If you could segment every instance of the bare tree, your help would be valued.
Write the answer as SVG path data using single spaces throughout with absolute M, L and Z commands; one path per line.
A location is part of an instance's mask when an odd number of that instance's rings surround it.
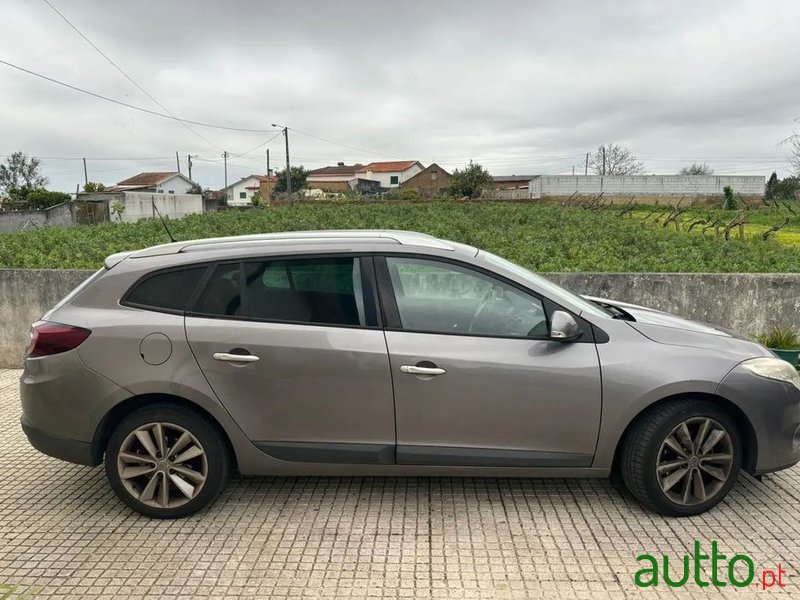
M 705 162 L 701 164 L 693 162 L 692 164 L 684 167 L 679 171 L 679 175 L 713 175 L 714 171 L 713 168 L 709 167 Z
M 618 145 L 609 143 L 609 144 L 599 146 L 597 150 L 589 156 L 589 167 L 595 174 L 602 175 L 632 175 L 644 172 L 644 164 L 638 161 L 631 151 Z
M 788 139 L 789 153 L 789 161 L 794 172 L 795 177 L 800 177 L 800 134 L 795 133 Z

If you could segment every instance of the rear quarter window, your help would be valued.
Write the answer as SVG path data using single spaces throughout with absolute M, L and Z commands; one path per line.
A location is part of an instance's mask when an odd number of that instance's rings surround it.
M 184 311 L 199 282 L 206 270 L 205 266 L 166 271 L 154 274 L 137 283 L 126 296 L 122 304 L 140 307 L 173 311 Z

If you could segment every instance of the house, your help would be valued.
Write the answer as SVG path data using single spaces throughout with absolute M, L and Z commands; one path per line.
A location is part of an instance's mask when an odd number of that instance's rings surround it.
M 451 178 L 451 174 L 435 163 L 433 163 L 416 174 L 402 182 L 399 186 L 403 189 L 409 189 L 414 190 L 424 197 L 430 197 L 440 195 L 444 193 L 448 190 Z
M 199 185 L 179 172 L 143 172 L 119 182 L 114 186 L 107 187 L 104 191 L 133 191 L 150 192 L 170 194 L 186 194 L 190 193 L 199 187 Z
M 181 218 L 190 214 L 204 213 L 203 197 L 199 191 L 199 185 L 179 172 L 143 172 L 105 188 L 99 192 L 78 193 L 75 203 L 76 219 L 78 223 L 94 223 L 106 220 L 125 222 L 134 222 L 142 219 L 162 217 Z
M 519 189 L 528 188 L 530 183 L 536 176 L 534 175 L 511 175 L 509 176 L 493 176 L 495 187 L 495 189 Z
M 343 162 L 339 162 L 336 166 L 327 166 L 309 171 L 306 181 L 306 186 L 310 189 L 319 189 L 325 192 L 346 192 L 356 189 L 357 183 L 356 171 L 364 166 L 359 163 L 352 165 L 347 165 Z
M 248 206 L 252 205 L 252 198 L 256 192 L 260 192 L 262 198 L 267 199 L 270 195 L 277 181 L 276 176 L 250 175 L 238 181 L 219 191 L 218 196 L 227 198 L 227 204 L 230 206 Z
M 356 177 L 380 182 L 381 188 L 387 189 L 399 187 L 403 182 L 409 179 L 424 169 L 423 165 L 418 161 L 393 161 L 391 162 L 373 162 L 356 170 Z

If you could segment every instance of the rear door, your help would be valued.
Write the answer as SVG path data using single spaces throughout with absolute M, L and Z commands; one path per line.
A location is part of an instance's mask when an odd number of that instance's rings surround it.
M 311 257 L 268 258 L 217 264 L 186 318 L 187 337 L 195 357 L 217 396 L 251 440 L 269 455 L 285 460 L 307 462 L 394 463 L 395 429 L 391 378 L 385 340 L 379 322 L 371 257 L 326 255 Z
M 553 303 L 492 275 L 462 264 L 429 257 L 389 256 L 378 262 L 381 296 L 387 319 L 386 337 L 393 375 L 397 421 L 397 463 L 402 464 L 483 466 L 582 467 L 591 465 L 599 431 L 601 402 L 600 362 L 589 329 L 577 343 L 561 343 L 548 339 L 548 315 Z

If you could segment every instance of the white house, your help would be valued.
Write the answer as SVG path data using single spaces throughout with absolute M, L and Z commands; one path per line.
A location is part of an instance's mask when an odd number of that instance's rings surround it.
M 219 191 L 227 196 L 227 204 L 230 206 L 250 206 L 255 193 L 261 191 L 263 186 L 265 188 L 268 181 L 273 187 L 278 180 L 274 177 L 269 177 L 261 175 L 249 175 Z M 266 200 L 266 188 L 262 193 L 262 197 Z
M 195 182 L 178 172 L 142 172 L 130 178 L 119 182 L 111 188 L 106 188 L 107 191 L 151 191 L 156 193 L 173 194 L 187 194 L 192 192 L 192 190 L 199 187 Z
M 84 204 L 100 204 L 105 206 L 101 212 L 109 219 L 114 221 L 133 222 L 146 218 L 168 217 L 173 218 L 181 218 L 190 214 L 200 214 L 204 212 L 202 193 L 194 193 L 200 186 L 179 172 L 144 172 L 122 181 L 99 192 L 80 193 L 75 200 Z
M 423 165 L 418 161 L 394 161 L 390 162 L 374 162 L 364 166 L 356 170 L 356 175 L 358 178 L 379 181 L 382 188 L 397 188 L 402 183 L 420 172 L 424 169 Z

